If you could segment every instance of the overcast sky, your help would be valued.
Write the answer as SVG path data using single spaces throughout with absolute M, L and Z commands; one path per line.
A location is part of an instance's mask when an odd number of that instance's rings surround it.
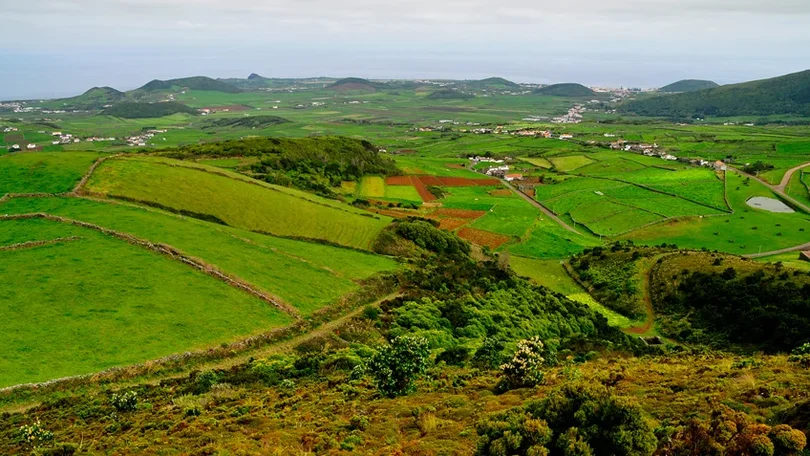
M 155 78 L 162 79 L 195 75 L 218 77 L 245 77 L 252 71 L 269 77 L 356 76 L 371 78 L 446 78 L 467 79 L 500 76 L 520 82 L 580 82 L 587 85 L 656 87 L 683 78 L 704 78 L 726 83 L 780 75 L 810 68 L 810 0 L 801 0 L 477 0 L 57 0 L 0 0 L 3 23 L 0 33 L 0 99 L 75 95 L 93 86 L 108 85 L 122 90 L 135 88 Z

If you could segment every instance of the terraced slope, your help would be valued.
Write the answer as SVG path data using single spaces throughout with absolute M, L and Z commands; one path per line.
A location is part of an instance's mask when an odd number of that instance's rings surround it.
M 204 165 L 187 163 L 163 158 L 159 159 L 144 158 L 139 160 L 119 159 L 108 160 L 98 167 L 87 184 L 87 190 L 94 193 L 133 200 L 176 210 L 183 210 L 242 229 L 280 236 L 305 238 L 325 241 L 360 249 L 368 249 L 375 238 L 390 222 L 390 218 L 368 214 L 362 211 L 300 191 L 259 182 L 237 174 Z

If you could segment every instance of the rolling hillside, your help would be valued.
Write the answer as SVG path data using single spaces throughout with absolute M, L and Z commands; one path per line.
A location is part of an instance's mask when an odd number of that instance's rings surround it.
M 80 109 L 100 109 L 105 106 L 123 101 L 127 99 L 127 94 L 110 87 L 95 87 L 88 90 L 81 95 L 75 97 L 56 100 L 47 104 L 49 104 L 63 108 Z
M 774 78 L 724 86 L 712 89 L 653 98 L 629 102 L 620 107 L 621 112 L 649 116 L 657 116 L 678 118 L 716 116 L 720 117 L 733 116 L 762 116 L 786 114 L 801 115 L 810 115 L 810 70 Z
M 174 88 L 204 91 L 214 91 L 228 93 L 238 93 L 242 91 L 238 88 L 224 82 L 203 76 L 190 77 L 166 80 L 153 80 L 138 89 L 141 91 L 153 91 L 170 90 Z
M 374 92 L 380 89 L 385 88 L 385 84 L 370 81 L 366 79 L 353 77 L 341 79 L 328 86 L 328 89 L 338 91 L 365 91 Z
M 590 89 L 580 84 L 574 83 L 561 83 L 559 84 L 555 84 L 540 88 L 535 90 L 535 93 L 545 95 L 563 97 L 589 97 L 596 94 Z
M 474 95 L 455 90 L 449 89 L 445 89 L 433 92 L 427 96 L 427 99 L 432 100 L 463 100 L 475 98 Z
M 490 77 L 485 79 L 470 81 L 465 81 L 466 87 L 472 89 L 504 90 L 519 89 L 520 85 L 509 80 L 499 77 Z
M 175 211 L 182 211 L 198 218 L 217 221 L 233 227 L 280 236 L 321 240 L 360 249 L 367 249 L 391 219 L 366 213 L 360 210 L 297 190 L 268 184 L 234 173 L 211 167 L 168 159 L 144 158 L 136 159 L 108 160 L 97 169 L 88 182 L 87 189 L 94 193 L 136 201 Z
M 665 86 L 658 89 L 659 92 L 668 93 L 676 93 L 691 92 L 719 87 L 719 85 L 713 81 L 690 79 L 684 79 Z
M 196 115 L 200 113 L 196 110 L 181 103 L 173 102 L 143 103 L 145 102 L 123 102 L 106 109 L 100 114 L 129 119 L 152 118 L 156 118 L 181 113 Z

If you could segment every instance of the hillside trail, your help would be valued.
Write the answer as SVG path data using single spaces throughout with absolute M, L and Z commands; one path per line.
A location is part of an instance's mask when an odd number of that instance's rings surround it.
M 758 177 L 744 172 L 740 169 L 728 166 L 729 168 L 741 176 L 749 177 L 757 181 L 771 190 L 779 196 L 809 214 L 810 214 L 810 207 L 796 200 L 788 195 L 776 185 L 773 185 Z M 800 167 L 790 170 L 794 172 L 802 167 Z M 802 166 L 810 166 L 810 163 L 808 163 Z

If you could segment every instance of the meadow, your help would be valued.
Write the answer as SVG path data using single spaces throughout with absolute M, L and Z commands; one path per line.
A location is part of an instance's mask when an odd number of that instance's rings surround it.
M 7 155 L 0 158 L 0 195 L 7 193 L 58 193 L 71 191 L 76 184 L 98 158 L 103 155 L 90 152 L 42 152 L 38 153 L 19 153 Z
M 100 234 L 91 230 L 59 226 L 57 222 L 37 220 L 1 220 L 0 227 L 8 243 L 8 233 L 25 232 L 25 237 L 11 236 L 17 241 L 35 236 L 42 240 L 53 239 L 58 230 L 60 237 L 72 233 L 82 239 L 37 247 L 0 252 L 0 287 L 4 316 L 0 325 L 0 339 L 4 347 L 4 356 L 0 358 L 0 385 L 5 386 L 95 372 L 116 366 L 123 366 L 244 337 L 288 324 L 292 319 L 269 304 L 185 265 L 144 249 Z
M 343 245 L 367 250 L 371 243 L 391 219 L 382 216 L 366 215 L 358 210 L 291 189 L 250 182 L 246 177 L 232 178 L 186 167 L 183 163 L 171 166 L 170 159 L 160 161 L 138 160 L 109 160 L 99 167 L 89 180 L 87 187 L 89 191 L 114 197 L 122 197 L 215 217 L 234 227 L 281 236 L 321 239 Z

